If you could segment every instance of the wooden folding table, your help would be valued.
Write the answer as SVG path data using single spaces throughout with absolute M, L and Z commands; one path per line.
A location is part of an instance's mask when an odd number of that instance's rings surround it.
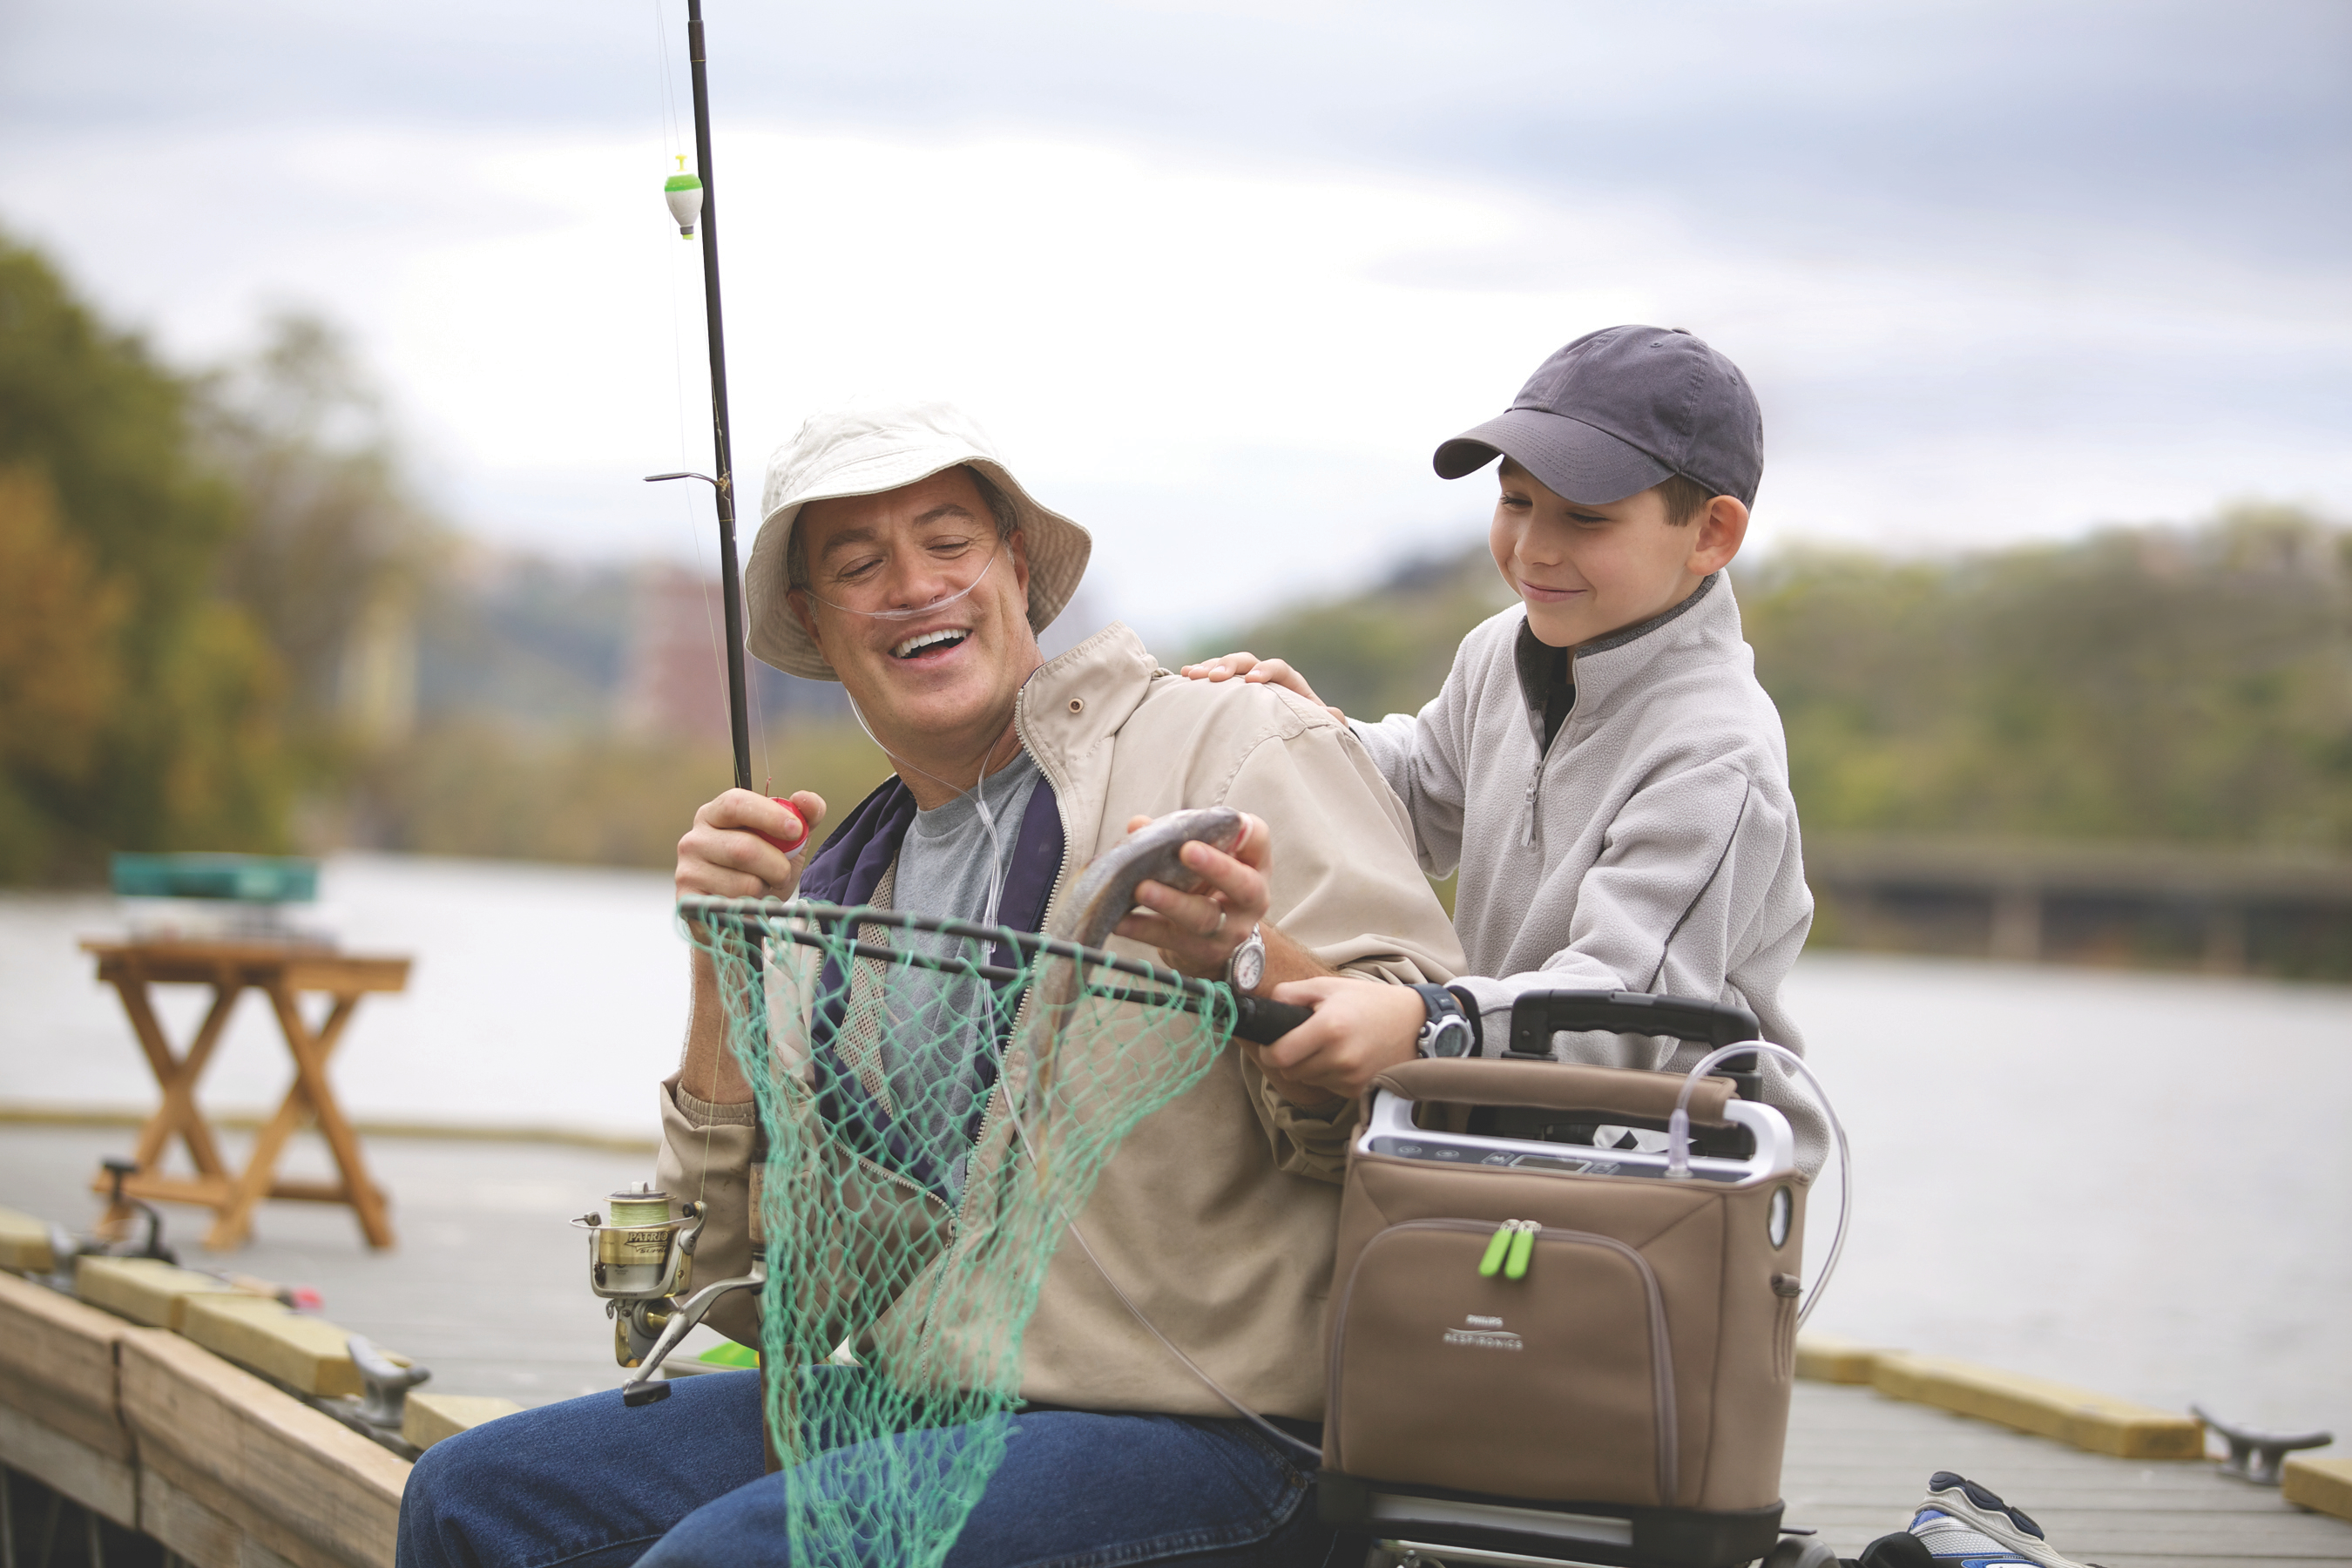
M 208 1249 L 233 1249 L 247 1239 L 254 1206 L 265 1197 L 337 1203 L 352 1207 L 371 1247 L 394 1246 L 384 1196 L 367 1174 L 358 1140 L 332 1093 L 325 1065 L 364 994 L 404 989 L 411 960 L 344 954 L 330 947 L 249 941 L 86 940 L 79 945 L 97 958 L 99 980 L 115 986 L 163 1093 L 163 1104 L 141 1131 L 134 1155 L 139 1170 L 122 1179 L 125 1196 L 212 1207 L 217 1217 L 204 1244 Z M 295 1065 L 295 1080 L 274 1116 L 259 1130 L 244 1171 L 230 1173 L 196 1104 L 195 1087 L 218 1044 L 237 998 L 249 987 L 268 996 Z M 209 984 L 214 1000 L 184 1054 L 175 1054 L 154 1011 L 148 988 L 156 984 Z M 307 1120 L 313 1121 L 330 1147 L 340 1182 L 278 1181 L 274 1171 L 289 1137 Z M 165 1174 L 159 1168 L 167 1145 L 175 1135 L 184 1142 L 197 1173 L 191 1178 Z M 321 993 L 332 999 L 322 1022 L 314 1031 L 303 1016 L 299 997 Z M 93 1190 L 110 1192 L 113 1177 L 101 1171 Z

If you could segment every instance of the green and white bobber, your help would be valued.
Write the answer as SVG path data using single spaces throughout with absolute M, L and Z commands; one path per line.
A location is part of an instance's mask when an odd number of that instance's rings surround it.
M 704 191 L 698 177 L 692 174 L 684 172 L 685 157 L 680 153 L 677 157 L 680 171 L 667 178 L 665 188 L 665 199 L 683 237 L 692 237 L 701 212 Z

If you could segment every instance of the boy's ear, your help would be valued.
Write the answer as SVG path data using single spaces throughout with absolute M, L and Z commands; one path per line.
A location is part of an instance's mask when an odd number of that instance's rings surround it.
M 1690 574 L 1702 577 L 1721 570 L 1736 556 L 1743 542 L 1750 517 L 1747 506 L 1733 496 L 1720 495 L 1713 497 L 1693 524 L 1692 549 L 1685 563 Z

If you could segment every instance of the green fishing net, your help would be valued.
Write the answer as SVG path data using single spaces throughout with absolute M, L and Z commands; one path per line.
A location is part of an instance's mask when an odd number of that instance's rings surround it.
M 688 930 L 717 967 L 732 1053 L 753 1090 L 764 1149 L 754 1156 L 753 1239 L 768 1270 L 761 1299 L 766 1410 L 795 1565 L 936 1564 L 943 1559 L 1003 1456 L 1018 1402 L 1023 1338 L 1048 1263 L 1126 1132 L 1200 1080 L 1232 1031 L 1235 1006 L 1230 991 L 1104 952 L 991 927 L 824 904 L 687 900 Z

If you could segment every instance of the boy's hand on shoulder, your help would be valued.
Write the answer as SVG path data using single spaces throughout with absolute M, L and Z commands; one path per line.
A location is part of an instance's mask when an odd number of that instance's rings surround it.
M 1294 981 L 1274 988 L 1274 1000 L 1314 1007 L 1313 1016 L 1269 1047 L 1245 1048 L 1280 1093 L 1311 1110 L 1315 1107 L 1288 1086 L 1301 1086 L 1319 1092 L 1326 1100 L 1359 1098 L 1381 1072 L 1418 1057 L 1418 1036 L 1428 1013 L 1420 994 L 1405 985 L 1347 976 Z
M 1282 659 L 1261 659 L 1246 651 L 1234 653 L 1202 663 L 1184 667 L 1179 673 L 1189 679 L 1217 682 L 1238 678 L 1248 684 L 1276 684 L 1325 709 L 1337 721 L 1344 725 L 1348 721 L 1342 710 L 1323 701 L 1300 673 Z

